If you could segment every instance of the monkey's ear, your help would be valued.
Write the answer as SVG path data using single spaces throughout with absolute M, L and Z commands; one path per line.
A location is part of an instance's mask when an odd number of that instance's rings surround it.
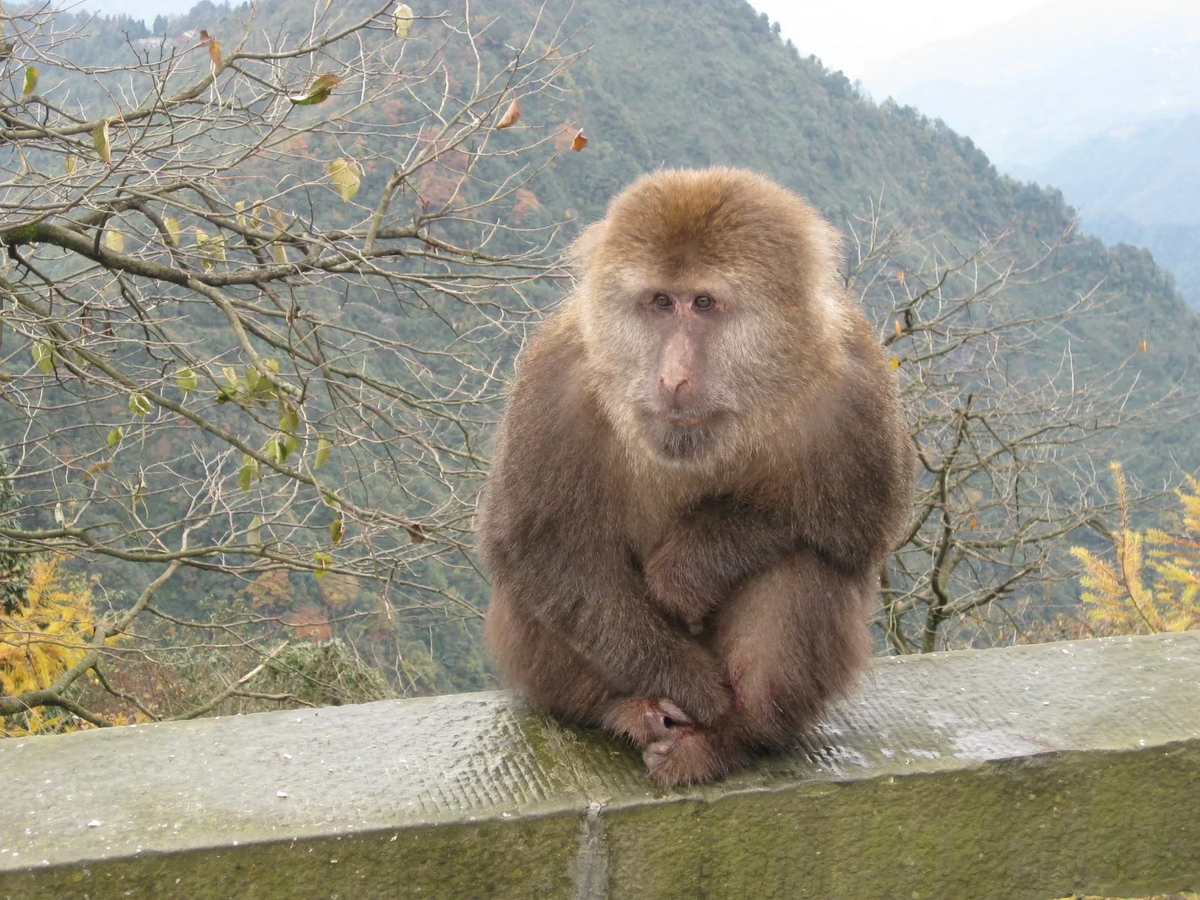
M 575 275 L 583 275 L 590 267 L 597 248 L 603 239 L 605 222 L 601 221 L 592 224 L 583 230 L 567 249 L 565 254 L 567 265 Z

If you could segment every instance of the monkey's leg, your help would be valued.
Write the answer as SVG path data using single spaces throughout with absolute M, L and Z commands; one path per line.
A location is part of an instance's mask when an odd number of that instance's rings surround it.
M 726 666 L 735 689 L 735 708 L 716 728 L 656 728 L 652 719 L 646 727 L 660 737 L 646 749 L 645 760 L 652 777 L 664 786 L 703 782 L 719 778 L 742 766 L 762 749 L 786 747 L 817 722 L 830 703 L 850 691 L 870 659 L 871 645 L 867 622 L 867 604 L 874 591 L 874 576 L 843 574 L 806 550 L 789 557 L 739 588 L 719 610 L 712 645 Z
M 507 682 L 520 693 L 533 709 L 581 725 L 604 729 L 633 741 L 640 749 L 657 739 L 664 728 L 691 723 L 689 718 L 669 700 L 619 695 L 608 687 L 583 657 L 543 626 L 513 609 L 501 595 L 494 595 L 484 623 L 487 637 Z

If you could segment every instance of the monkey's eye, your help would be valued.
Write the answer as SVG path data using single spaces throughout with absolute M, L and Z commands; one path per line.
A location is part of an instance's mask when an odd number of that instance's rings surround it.
M 693 301 L 693 307 L 698 310 L 703 311 L 711 309 L 714 305 L 715 301 L 711 296 L 702 294 L 696 296 Z
M 653 301 L 653 305 L 660 310 L 669 310 L 673 308 L 674 302 L 670 296 L 660 293 L 654 296 Z

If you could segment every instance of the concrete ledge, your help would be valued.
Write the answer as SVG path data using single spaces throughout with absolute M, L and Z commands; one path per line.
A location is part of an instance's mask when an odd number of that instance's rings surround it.
M 879 660 L 858 701 L 845 704 L 813 741 L 714 787 L 664 795 L 647 780 L 634 753 L 615 743 L 515 711 L 500 694 L 478 694 L 116 729 L 0 742 L 0 897 L 7 898 L 446 898 L 880 898 L 1038 900 L 1078 892 L 1127 897 L 1200 887 L 1200 632 Z

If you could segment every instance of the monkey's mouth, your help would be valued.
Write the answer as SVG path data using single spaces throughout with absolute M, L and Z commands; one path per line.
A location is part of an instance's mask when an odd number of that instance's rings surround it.
M 694 428 L 702 426 L 708 423 L 712 417 L 710 414 L 700 414 L 671 411 L 666 414 L 665 421 L 668 426 L 675 428 Z
M 706 454 L 715 440 L 715 434 L 722 416 L 717 412 L 692 410 L 656 410 L 647 414 L 643 421 L 649 441 L 659 455 L 674 461 L 694 460 Z

